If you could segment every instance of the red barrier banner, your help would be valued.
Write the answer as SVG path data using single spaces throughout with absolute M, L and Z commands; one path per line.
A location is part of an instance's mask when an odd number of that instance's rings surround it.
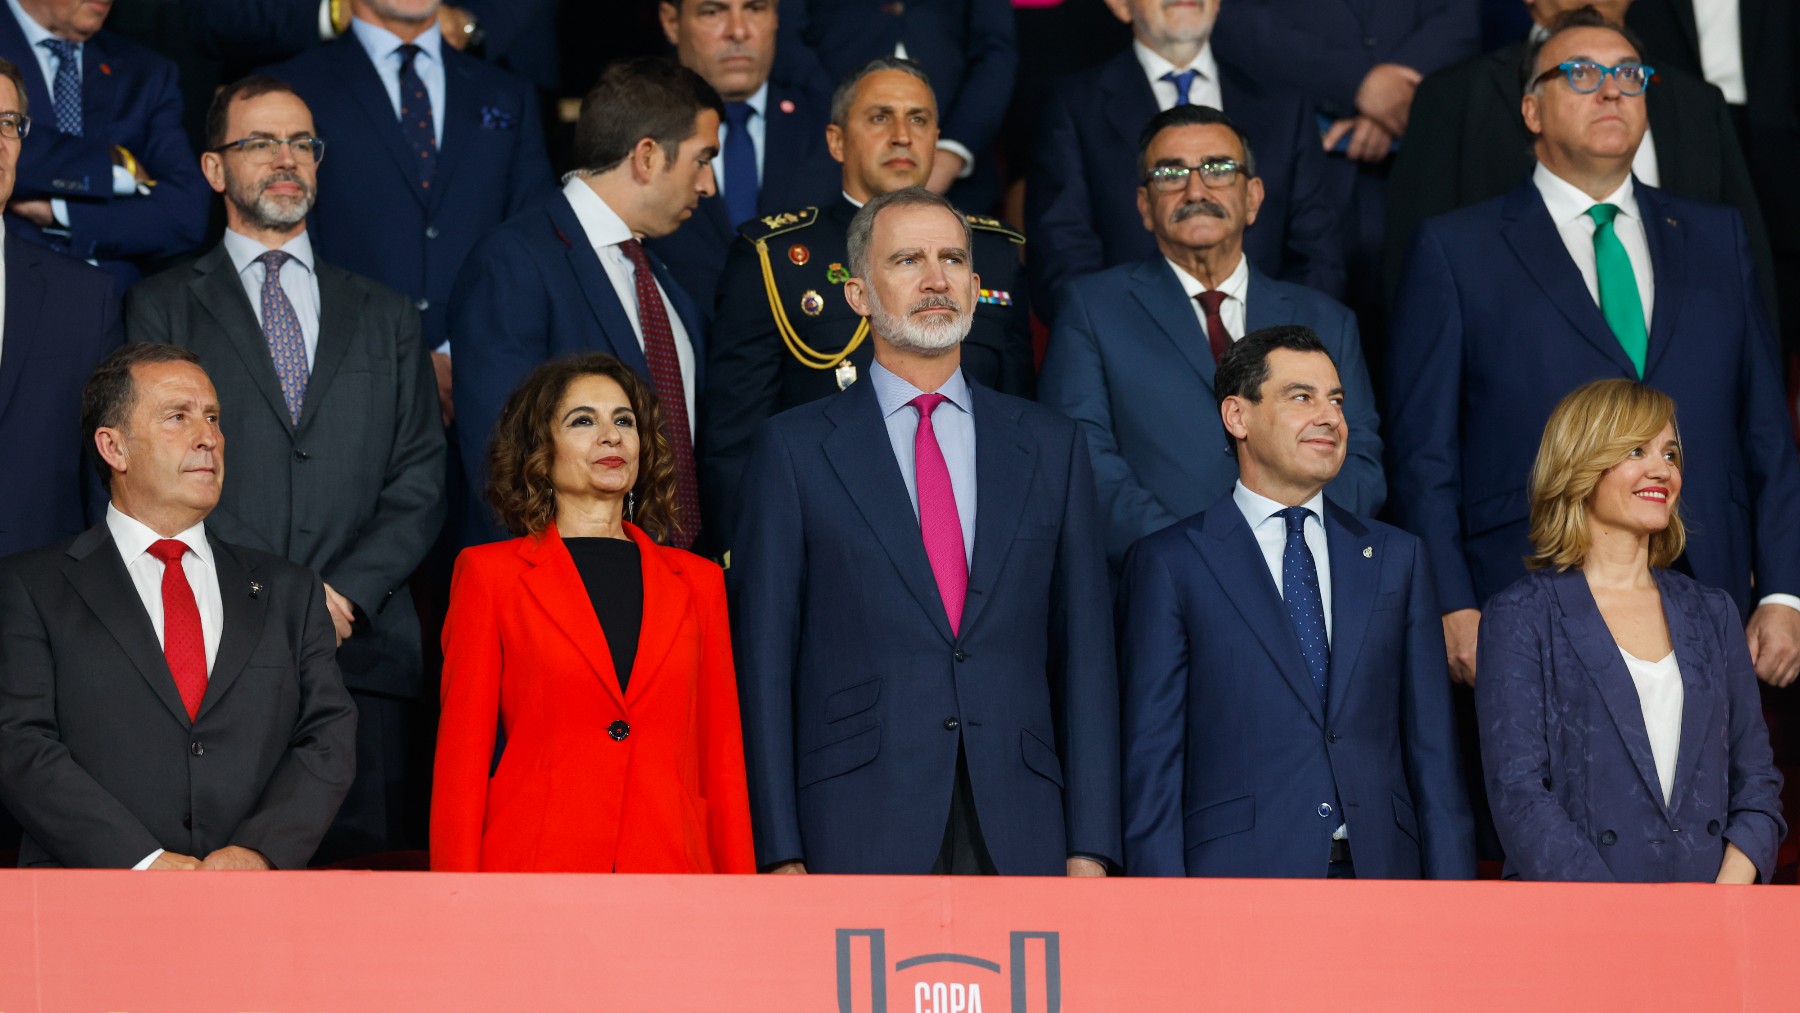
M 1800 1009 L 1793 944 L 1800 921 L 1800 888 L 1266 881 L 470 875 L 344 872 L 209 874 L 0 871 L 0 1013 L 421 1010 L 810 1011 L 853 1013 L 1078 1013 L 1214 1009 L 1407 1010 Z

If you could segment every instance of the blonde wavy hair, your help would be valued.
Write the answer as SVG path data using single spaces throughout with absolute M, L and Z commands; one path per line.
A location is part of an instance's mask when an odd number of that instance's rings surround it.
M 1530 537 L 1535 551 L 1526 560 L 1528 568 L 1566 570 L 1582 565 L 1589 551 L 1588 504 L 1605 472 L 1627 459 L 1630 452 L 1654 439 L 1666 425 L 1675 425 L 1676 404 L 1667 394 L 1629 379 L 1608 379 L 1591 382 L 1566 395 L 1549 416 L 1530 478 Z M 1685 548 L 1686 531 L 1677 509 L 1666 528 L 1650 535 L 1650 566 L 1661 568 L 1673 562 Z M 1680 467 L 1679 430 L 1676 426 L 1678 452 L 1676 466 Z

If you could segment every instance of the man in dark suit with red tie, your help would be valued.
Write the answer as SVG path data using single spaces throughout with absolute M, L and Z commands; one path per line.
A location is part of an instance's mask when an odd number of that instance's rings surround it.
M 0 798 L 25 828 L 20 865 L 180 870 L 300 868 L 309 860 L 352 779 L 355 712 L 339 676 L 323 586 L 311 571 L 273 555 L 220 542 L 205 526 L 223 485 L 224 447 L 217 394 L 193 352 L 171 346 L 139 344 L 119 349 L 99 365 L 83 393 L 82 426 L 112 495 L 105 521 L 71 540 L 0 563 Z

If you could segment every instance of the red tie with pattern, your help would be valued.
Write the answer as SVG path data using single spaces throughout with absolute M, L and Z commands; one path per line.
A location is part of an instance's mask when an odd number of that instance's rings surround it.
M 1221 317 L 1220 309 L 1227 295 L 1218 289 L 1199 293 L 1195 297 L 1201 305 L 1205 313 L 1205 319 L 1209 342 L 1215 363 L 1221 358 L 1233 342 Z
M 182 558 L 189 548 L 183 541 L 165 538 L 151 545 L 147 552 L 164 564 L 161 588 L 164 619 L 164 652 L 171 674 L 191 721 L 196 717 L 207 687 L 207 673 L 204 637 L 196 599 L 182 567 Z
M 677 500 L 680 511 L 680 524 L 673 541 L 678 547 L 689 548 L 700 530 L 699 503 L 692 437 L 683 380 L 672 326 L 647 255 L 638 239 L 629 239 L 619 245 L 633 263 L 639 321 L 651 381 L 661 403 L 667 426 L 667 436 L 674 456 Z

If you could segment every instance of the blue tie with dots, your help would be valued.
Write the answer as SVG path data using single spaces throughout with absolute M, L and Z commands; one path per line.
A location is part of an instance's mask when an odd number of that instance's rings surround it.
M 1195 68 L 1178 72 L 1172 71 L 1163 75 L 1161 80 L 1173 83 L 1177 91 L 1176 106 L 1190 105 L 1190 90 L 1193 83 L 1200 74 Z
M 1304 538 L 1304 524 L 1311 511 L 1304 507 L 1290 507 L 1278 512 L 1288 526 L 1282 561 L 1283 595 L 1286 608 L 1298 636 L 1303 656 L 1321 701 L 1325 701 L 1329 653 L 1320 581 L 1313 556 Z
M 59 60 L 53 82 L 53 101 L 57 130 L 69 136 L 81 136 L 83 132 L 83 117 L 81 89 L 80 43 L 58 38 L 42 40 L 39 45 L 51 51 Z
M 302 410 L 305 391 L 309 376 L 303 331 L 296 312 L 281 283 L 281 268 L 291 257 L 289 253 L 277 250 L 264 253 L 257 258 L 264 265 L 265 271 L 261 289 L 261 303 L 263 331 L 290 416 L 290 421 L 297 426 Z
M 429 190 L 438 159 L 438 150 L 435 133 L 434 115 L 429 95 L 415 68 L 415 59 L 422 51 L 418 45 L 406 44 L 397 48 L 401 58 L 398 77 L 400 105 L 400 120 L 403 136 L 418 161 L 418 179 L 422 189 Z

